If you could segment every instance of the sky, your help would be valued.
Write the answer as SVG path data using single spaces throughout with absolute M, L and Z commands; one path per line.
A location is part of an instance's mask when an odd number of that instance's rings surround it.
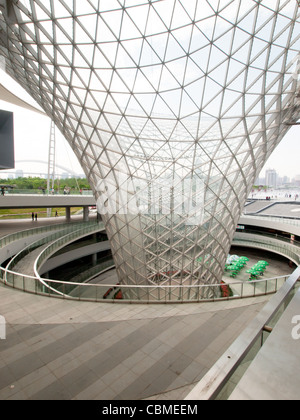
M 291 178 L 291 179 L 300 174 L 300 126 L 293 126 L 290 130 L 286 135 L 280 144 L 273 153 L 267 162 L 260 176 L 264 176 L 266 169 L 275 169 L 280 176 L 287 176 Z
M 48 169 L 48 155 L 50 135 L 51 120 L 47 117 L 0 100 L 0 109 L 14 112 L 15 148 L 15 169 L 8 172 L 13 172 L 18 169 L 22 170 L 26 173 L 29 172 L 38 176 L 47 173 Z M 260 176 L 263 177 L 266 169 L 275 169 L 280 176 L 289 176 L 291 179 L 300 174 L 300 126 L 296 126 L 291 128 L 289 132 L 270 158 L 264 168 Z M 84 174 L 78 161 L 71 148 L 61 133 L 56 128 L 56 163 L 61 166 L 78 175 Z M 25 91 L 4 72 L 0 69 L 0 81 L 4 86 L 18 96 L 35 106 L 34 100 L 29 97 Z M 58 167 L 56 173 L 60 174 L 67 171 Z M 38 163 L 37 160 L 45 161 L 45 163 Z
M 14 172 L 22 169 L 25 173 L 29 172 L 38 176 L 48 172 L 48 161 L 49 145 L 51 130 L 51 119 L 38 113 L 31 111 L 25 109 L 7 102 L 0 100 L 0 109 L 13 112 L 14 116 L 15 157 L 15 169 L 7 172 Z M 74 153 L 62 134 L 56 128 L 56 162 L 58 166 L 56 171 L 57 175 L 67 172 L 64 168 L 79 175 L 84 173 Z M 0 82 L 13 93 L 35 107 L 39 108 L 35 102 L 22 88 L 7 75 L 4 71 L 0 70 Z M 40 163 L 35 161 L 42 161 L 46 163 Z

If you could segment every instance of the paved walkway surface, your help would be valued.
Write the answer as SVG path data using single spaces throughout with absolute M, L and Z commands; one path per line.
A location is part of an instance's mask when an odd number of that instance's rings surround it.
M 237 384 L 229 398 L 231 400 L 249 400 L 254 401 L 265 400 L 280 401 L 284 400 L 289 401 L 299 401 L 300 397 L 300 365 L 299 360 L 300 350 L 299 317 L 300 297 L 300 289 L 297 290 L 291 302 L 285 310 L 282 316 L 274 327 L 272 333 L 268 338 L 250 365 L 245 374 Z
M 262 308 L 266 304 L 267 297 L 211 303 L 195 304 L 171 304 L 137 305 L 67 301 L 28 294 L 0 285 L 0 314 L 6 319 L 6 340 L 0 340 L 0 400 L 20 399 L 27 400 L 130 400 L 155 399 L 183 400 L 195 384 L 199 381 Z M 0 222 L 0 232 L 10 229 L 6 222 Z M 9 222 L 10 228 L 15 229 L 16 225 Z M 23 224 L 16 222 L 19 230 Z
M 181 400 L 211 367 L 265 304 L 265 298 L 202 304 L 170 305 L 138 305 L 90 303 L 60 300 L 32 295 L 1 286 L 0 291 L 0 314 L 6 318 L 6 340 L 0 340 L 0 400 L 14 399 L 35 400 L 84 399 L 113 400 L 165 399 Z

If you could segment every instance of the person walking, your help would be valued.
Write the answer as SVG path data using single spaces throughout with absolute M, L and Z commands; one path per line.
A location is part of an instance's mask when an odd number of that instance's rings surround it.
M 36 212 L 35 217 L 35 221 L 39 220 L 38 219 L 38 216 Z
M 34 221 L 34 216 L 35 218 L 33 211 L 32 213 L 32 221 Z

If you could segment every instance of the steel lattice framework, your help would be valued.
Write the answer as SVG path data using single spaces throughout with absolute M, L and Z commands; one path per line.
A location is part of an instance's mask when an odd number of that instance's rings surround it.
M 299 4 L 296 0 L 0 0 L 0 54 L 5 57 L 7 72 L 25 88 L 53 120 L 69 142 L 82 165 L 98 200 L 111 243 L 120 282 L 128 284 L 194 285 L 220 283 L 237 223 L 252 185 L 269 157 L 289 129 L 299 119 L 299 57 L 300 45 Z

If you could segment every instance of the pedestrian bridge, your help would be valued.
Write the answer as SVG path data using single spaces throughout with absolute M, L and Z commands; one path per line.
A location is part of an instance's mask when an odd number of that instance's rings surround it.
M 96 206 L 96 201 L 93 195 L 89 194 L 90 195 L 60 195 L 56 194 L 54 195 L 32 194 L 7 194 L 4 196 L 0 196 L 0 208 L 4 209 L 23 208 L 47 208 L 64 207 L 68 208 L 75 207 L 85 207 Z
M 71 218 L 71 207 L 83 207 L 83 220 L 87 221 L 89 218 L 89 207 L 92 207 L 96 206 L 96 200 L 92 194 L 65 195 L 53 194 L 55 195 L 37 194 L 7 194 L 0 197 L 0 209 L 13 209 L 40 208 L 44 209 L 59 208 L 66 208 L 66 218 L 69 222 Z

